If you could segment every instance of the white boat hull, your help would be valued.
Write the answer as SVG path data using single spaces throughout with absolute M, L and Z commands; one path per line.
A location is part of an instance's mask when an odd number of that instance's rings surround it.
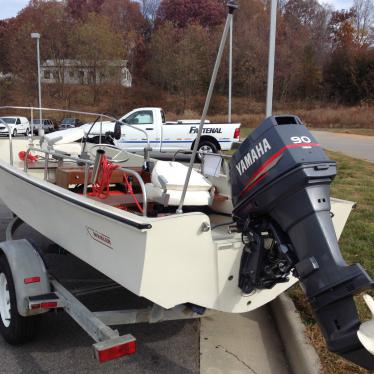
M 8 207 L 13 212 L 25 222 L 51 240 L 137 295 L 144 297 L 165 308 L 170 308 L 187 302 L 222 311 L 240 313 L 255 309 L 269 302 L 296 282 L 296 279 L 291 277 L 289 282 L 277 285 L 269 290 L 257 290 L 252 296 L 243 296 L 237 285 L 242 246 L 240 234 L 234 234 L 230 237 L 214 238 L 212 231 L 205 232 L 201 229 L 204 223 L 209 223 L 209 216 L 199 212 L 180 215 L 173 215 L 160 218 L 148 218 L 135 215 L 109 206 L 77 194 L 30 175 L 4 162 L 0 162 L 0 197 Z M 353 204 L 346 202 L 337 202 L 332 205 L 339 210 L 339 219 L 334 222 L 339 236 Z

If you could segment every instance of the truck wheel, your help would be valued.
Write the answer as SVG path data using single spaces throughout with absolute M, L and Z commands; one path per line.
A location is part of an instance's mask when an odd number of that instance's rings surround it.
M 30 131 L 27 127 L 25 134 L 26 137 L 29 135 Z
M 204 152 L 207 153 L 217 153 L 217 146 L 213 143 L 211 141 L 205 140 L 199 143 L 198 151 Z M 198 154 L 197 157 L 197 159 L 201 161 L 202 156 Z
M 13 131 L 13 137 L 16 137 L 17 135 L 17 131 L 15 128 Z
M 16 296 L 12 274 L 7 260 L 5 256 L 0 256 L 0 331 L 3 337 L 9 344 L 18 345 L 28 342 L 34 337 L 36 330 L 38 318 L 40 316 L 23 317 L 18 314 Z

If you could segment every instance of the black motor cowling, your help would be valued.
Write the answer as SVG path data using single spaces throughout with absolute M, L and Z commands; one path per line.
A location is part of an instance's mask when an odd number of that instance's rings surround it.
M 251 293 L 254 289 L 269 288 L 280 282 L 286 282 L 291 271 L 301 282 L 302 287 L 314 310 L 317 319 L 326 339 L 329 349 L 366 368 L 374 370 L 374 358 L 361 344 L 356 334 L 360 324 L 352 295 L 373 286 L 373 282 L 360 265 L 347 265 L 341 255 L 332 221 L 330 209 L 330 185 L 336 174 L 336 163 L 329 159 L 317 141 L 296 116 L 277 116 L 267 118 L 242 144 L 233 156 L 230 167 L 230 175 L 234 208 L 233 215 L 242 233 L 245 245 L 242 256 L 239 278 L 239 286 L 245 294 Z

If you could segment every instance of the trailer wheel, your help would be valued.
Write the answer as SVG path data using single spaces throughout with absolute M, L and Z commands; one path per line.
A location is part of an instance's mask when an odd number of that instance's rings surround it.
M 12 274 L 7 260 L 5 256 L 0 256 L 0 331 L 3 337 L 9 344 L 18 345 L 25 343 L 31 340 L 35 335 L 38 320 L 38 316 L 24 317 L 18 314 L 15 289 Z

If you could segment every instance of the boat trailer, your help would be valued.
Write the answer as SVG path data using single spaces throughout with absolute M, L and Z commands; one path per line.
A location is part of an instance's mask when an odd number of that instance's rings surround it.
M 113 282 L 98 287 L 92 286 L 75 292 L 69 290 L 52 275 L 47 272 L 42 253 L 26 239 L 14 240 L 14 232 L 24 223 L 19 217 L 15 217 L 9 222 L 6 232 L 6 241 L 0 244 L 0 248 L 4 254 L 0 263 L 0 267 L 4 267 L 4 256 L 12 279 L 4 279 L 8 294 L 0 293 L 0 308 L 8 308 L 8 314 L 7 323 L 12 324 L 12 318 L 19 319 L 22 323 L 14 322 L 23 327 L 14 335 L 3 337 L 11 344 L 20 344 L 29 340 L 29 332 L 36 320 L 32 317 L 55 310 L 63 310 L 94 340 L 93 349 L 94 357 L 101 363 L 136 353 L 136 338 L 130 334 L 120 335 L 119 331 L 109 326 L 115 326 L 142 323 L 156 323 L 166 321 L 198 318 L 209 315 L 215 312 L 196 309 L 188 305 L 179 305 L 171 309 L 165 309 L 155 304 L 147 308 L 92 312 L 77 297 L 121 287 Z M 19 315 L 11 315 L 11 300 L 15 300 Z M 1 272 L 6 277 L 7 271 Z

